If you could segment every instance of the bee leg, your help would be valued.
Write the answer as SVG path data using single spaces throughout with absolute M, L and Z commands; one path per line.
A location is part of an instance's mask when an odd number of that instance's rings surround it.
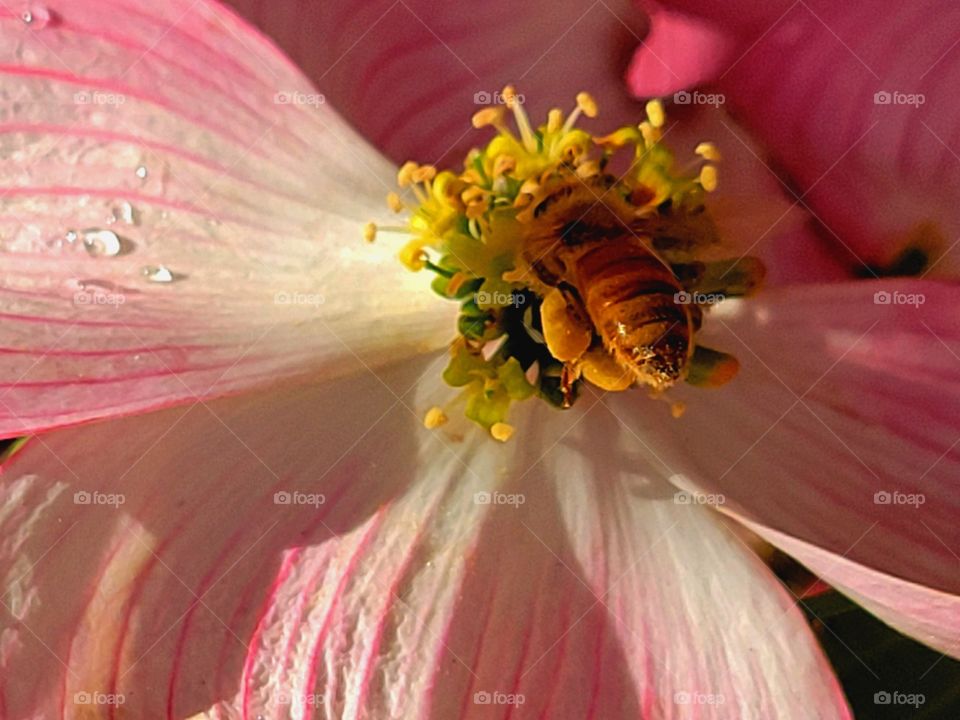
M 574 399 L 574 384 L 579 378 L 580 372 L 572 363 L 564 363 L 561 375 L 562 408 L 568 409 L 572 406 Z
M 761 261 L 754 257 L 747 256 L 706 263 L 696 262 L 671 264 L 671 268 L 686 291 L 701 294 L 718 294 L 729 297 L 750 295 L 760 287 L 765 275 L 765 269 Z
M 695 347 L 693 355 L 689 362 L 686 382 L 692 385 L 700 387 L 718 387 L 727 383 L 735 377 L 739 369 L 739 363 L 735 357 L 726 353 L 699 345 Z

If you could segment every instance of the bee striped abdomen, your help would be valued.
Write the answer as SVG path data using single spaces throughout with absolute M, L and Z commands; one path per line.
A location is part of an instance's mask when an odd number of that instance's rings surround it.
M 675 295 L 683 290 L 670 269 L 648 249 L 627 235 L 616 241 L 593 244 L 574 260 L 571 274 L 596 331 L 624 369 L 633 373 L 639 381 L 658 387 L 667 387 L 683 377 L 691 348 L 691 318 L 689 306 L 677 303 Z

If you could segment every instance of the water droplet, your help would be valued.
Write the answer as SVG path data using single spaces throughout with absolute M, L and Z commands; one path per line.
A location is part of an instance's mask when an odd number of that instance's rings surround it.
M 173 272 L 165 266 L 146 266 L 141 269 L 141 272 L 146 279 L 152 282 L 161 283 L 172 283 L 186 278 L 186 275 Z
M 145 179 L 149 176 L 149 171 L 147 167 L 143 165 L 137 167 L 135 172 L 137 177 L 141 179 Z
M 82 232 L 83 243 L 89 253 L 94 256 L 101 256 L 112 257 L 132 251 L 132 243 L 110 230 L 90 229 Z
M 112 212 L 112 222 L 122 222 L 128 225 L 139 225 L 139 214 L 135 208 L 128 202 L 123 202 L 122 204 L 114 208 Z
M 27 25 L 35 29 L 42 29 L 50 23 L 51 17 L 49 10 L 45 7 L 40 5 L 32 5 L 21 13 L 21 20 Z
M 70 230 L 65 234 L 65 238 L 68 243 L 72 244 L 76 242 L 78 238 L 78 234 L 74 231 Z

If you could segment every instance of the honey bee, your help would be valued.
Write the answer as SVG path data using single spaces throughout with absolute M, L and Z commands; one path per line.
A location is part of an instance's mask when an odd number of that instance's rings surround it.
M 562 295 L 568 320 L 586 331 L 595 346 L 597 337 L 627 380 L 626 386 L 637 382 L 662 391 L 685 378 L 694 348 L 694 333 L 700 322 L 700 309 L 694 304 L 676 301 L 685 288 L 671 266 L 655 248 L 657 240 L 672 235 L 666 246 L 683 245 L 695 231 L 683 218 L 673 222 L 659 213 L 638 216 L 639 207 L 611 175 L 599 174 L 585 180 L 575 176 L 563 177 L 534 199 L 527 213 L 527 226 L 520 257 L 545 294 L 558 290 Z M 565 356 L 565 394 L 578 375 L 576 362 Z

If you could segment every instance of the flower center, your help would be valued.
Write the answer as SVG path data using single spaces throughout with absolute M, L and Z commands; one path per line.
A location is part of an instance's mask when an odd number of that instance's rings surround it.
M 560 409 L 574 405 L 586 382 L 608 392 L 646 386 L 656 396 L 680 382 L 706 387 L 722 385 L 738 372 L 736 358 L 695 342 L 705 313 L 713 303 L 757 289 L 765 271 L 756 257 L 706 261 L 701 258 L 720 241 L 703 196 L 716 189 L 719 152 L 710 142 L 697 145 L 693 162 L 677 168 L 672 153 L 662 142 L 665 113 L 659 100 L 648 102 L 644 121 L 598 138 L 575 126 L 580 116 L 596 117 L 597 105 L 587 93 L 579 93 L 574 110 L 566 118 L 558 108 L 550 111 L 545 124 L 534 129 L 513 87 L 501 93 L 506 105 L 485 108 L 473 116 L 474 128 L 494 127 L 498 134 L 483 148 L 470 151 L 459 174 L 407 162 L 397 174 L 402 194 L 389 193 L 388 206 L 408 216 L 405 226 L 379 228 L 369 223 L 364 234 L 372 242 L 380 229 L 411 235 L 399 258 L 410 270 L 434 272 L 433 291 L 461 306 L 445 382 L 461 390 L 467 416 L 503 442 L 514 432 L 506 420 L 512 403 L 536 396 Z M 439 427 L 448 417 L 442 408 L 432 408 L 425 420 L 426 427 Z M 506 124 L 507 110 L 512 111 L 516 134 Z M 682 414 L 682 405 L 675 403 L 674 416 Z

